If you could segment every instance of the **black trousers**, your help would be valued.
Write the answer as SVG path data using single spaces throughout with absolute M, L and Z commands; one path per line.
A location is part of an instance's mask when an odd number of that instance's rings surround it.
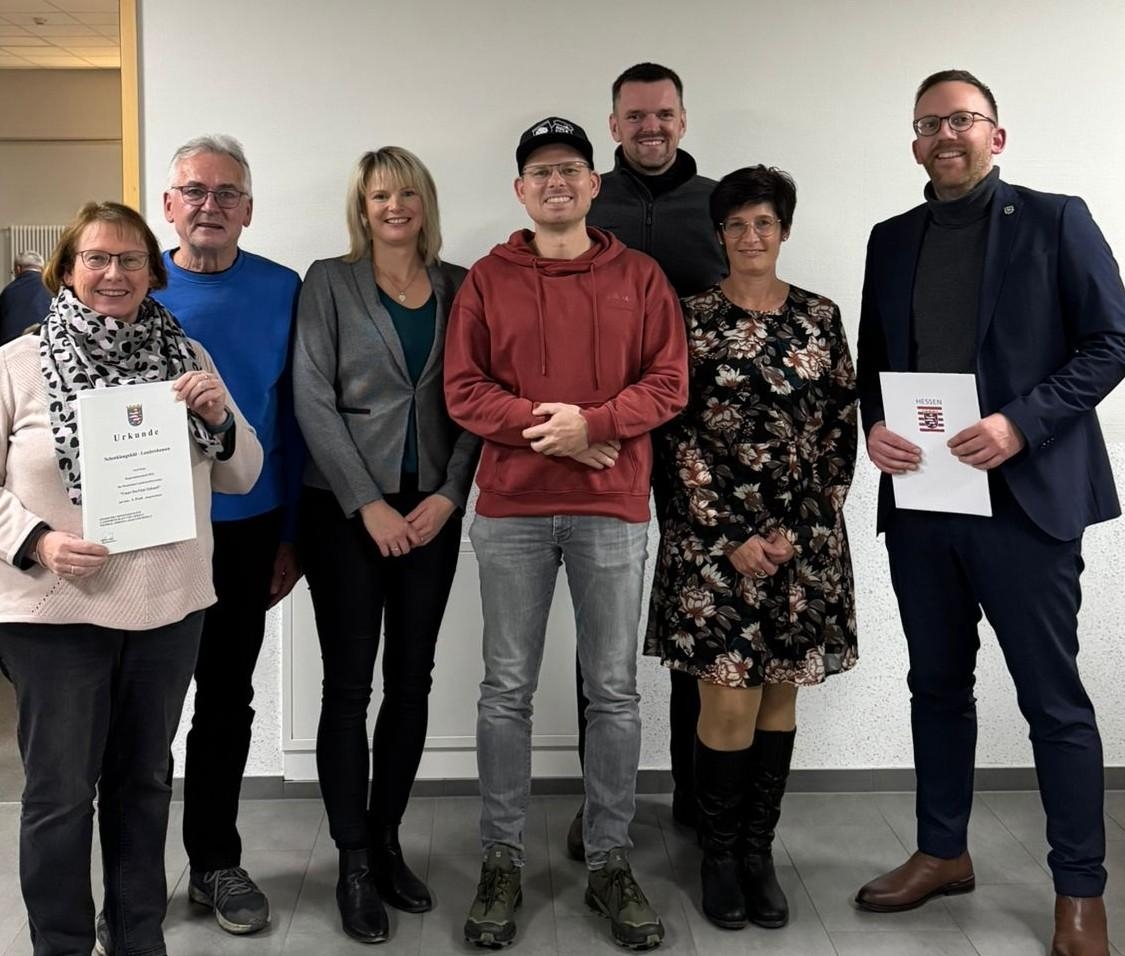
M 397 826 L 403 815 L 424 747 L 436 641 L 456 568 L 461 538 L 461 517 L 451 517 L 434 540 L 402 557 L 383 558 L 358 517 L 346 518 L 332 493 L 306 487 L 302 501 L 300 546 L 311 594 L 323 662 L 322 706 L 317 737 L 317 769 L 331 834 L 339 849 L 357 849 L 368 845 L 369 834 L 378 827 Z M 385 632 L 382 663 L 383 696 L 368 756 L 367 715 L 381 632 Z M 405 515 L 428 495 L 410 489 L 386 496 L 386 502 Z
M 993 481 L 993 518 L 901 510 L 894 514 L 886 534 L 891 574 L 909 647 L 912 724 L 917 782 L 918 848 L 943 859 L 955 857 L 966 849 L 977 731 L 974 672 L 979 642 L 977 627 L 983 610 L 995 631 L 1016 691 L 1019 706 L 1028 723 L 1041 794 L 1047 818 L 1048 860 L 1058 894 L 1082 897 L 1100 896 L 1105 886 L 1102 749 L 1094 712 L 1077 669 L 1077 616 L 1080 600 L 1081 540 L 1061 541 L 1049 537 L 1029 520 L 1001 481 Z
M 95 908 L 90 877 L 94 800 L 96 792 L 104 878 L 104 910 L 116 953 L 131 956 L 161 956 L 166 953 L 161 927 L 167 904 L 164 851 L 171 791 L 171 749 L 196 657 L 203 614 L 196 611 L 177 623 L 144 631 L 126 631 L 86 625 L 0 623 L 0 665 L 16 690 L 19 747 L 26 777 L 20 824 L 20 876 L 35 956 L 88 956 L 94 945 Z
M 194 714 L 186 741 L 183 832 L 184 844 L 193 870 L 207 871 L 240 865 L 242 848 L 237 823 L 240 788 L 251 741 L 253 685 L 252 678 L 263 641 L 265 618 L 273 567 L 281 536 L 282 512 L 277 510 L 242 520 L 214 523 L 213 579 L 218 602 L 206 610 L 195 678 Z

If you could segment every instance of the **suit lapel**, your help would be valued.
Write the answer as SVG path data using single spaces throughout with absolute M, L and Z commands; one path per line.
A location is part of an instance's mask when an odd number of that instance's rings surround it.
M 389 314 L 381 302 L 370 258 L 363 258 L 352 264 L 353 276 L 368 315 L 383 339 L 388 351 L 403 378 L 409 381 L 407 366 L 401 342 Z
M 1016 191 L 1007 183 L 999 181 L 992 201 L 988 236 L 980 291 L 977 330 L 977 346 L 978 354 L 994 315 L 1005 273 L 1010 260 L 1022 213 L 1022 204 Z
M 444 341 L 446 320 L 449 310 L 448 300 L 450 291 L 446 281 L 446 276 L 440 265 L 435 263 L 427 268 L 428 277 L 436 300 L 436 312 L 433 342 L 425 365 L 419 378 L 419 384 L 430 375 L 434 368 L 439 363 L 442 352 L 440 346 Z
M 911 326 L 913 311 L 913 289 L 918 259 L 927 219 L 927 211 L 925 205 L 914 210 L 905 223 L 897 245 L 888 252 L 887 263 L 887 297 L 882 306 L 890 320 L 884 326 L 889 365 L 891 370 L 904 371 L 909 370 Z

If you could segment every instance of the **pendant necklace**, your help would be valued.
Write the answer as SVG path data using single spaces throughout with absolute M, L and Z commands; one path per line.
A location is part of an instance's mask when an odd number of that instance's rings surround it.
M 392 290 L 396 290 L 395 295 L 399 303 L 405 303 L 408 292 L 421 273 L 421 269 L 418 268 L 405 286 L 400 287 L 395 283 L 391 282 L 388 274 L 384 273 L 381 275 L 387 280 L 387 284 L 391 286 Z

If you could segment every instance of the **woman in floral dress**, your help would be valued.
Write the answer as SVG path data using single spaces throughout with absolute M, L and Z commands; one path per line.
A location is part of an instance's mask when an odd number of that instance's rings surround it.
M 784 926 L 788 919 L 788 904 L 775 876 L 771 848 L 794 745 L 796 690 L 853 667 L 857 657 L 852 573 L 842 510 L 852 476 L 857 442 L 854 373 L 837 305 L 778 279 L 775 262 L 790 232 L 797 195 L 789 175 L 760 165 L 731 172 L 715 187 L 709 209 L 730 265 L 730 275 L 712 289 L 684 300 L 690 352 L 691 392 L 688 408 L 661 436 L 658 460 L 672 494 L 665 517 L 649 616 L 646 652 L 699 678 L 701 708 L 695 756 L 705 915 L 721 927 Z

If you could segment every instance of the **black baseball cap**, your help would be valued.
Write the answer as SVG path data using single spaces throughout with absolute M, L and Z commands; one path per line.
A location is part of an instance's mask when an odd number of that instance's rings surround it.
M 536 150 L 544 146 L 559 143 L 574 147 L 593 168 L 593 148 L 584 130 L 574 122 L 558 117 L 548 117 L 534 124 L 521 135 L 516 152 L 517 171 L 521 171 L 528 157 Z

